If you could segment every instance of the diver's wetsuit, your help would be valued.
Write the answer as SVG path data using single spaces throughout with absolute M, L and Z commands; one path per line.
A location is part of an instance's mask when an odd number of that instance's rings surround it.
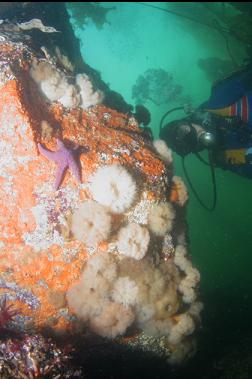
M 213 86 L 210 99 L 199 107 L 199 111 L 209 112 L 210 118 L 209 127 L 215 129 L 217 140 L 217 146 L 213 155 L 216 165 L 234 172 L 240 175 L 252 178 L 252 64 L 242 70 L 219 82 Z

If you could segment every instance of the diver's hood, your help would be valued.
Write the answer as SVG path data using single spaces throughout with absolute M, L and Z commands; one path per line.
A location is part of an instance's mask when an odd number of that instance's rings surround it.
M 198 151 L 198 142 L 196 130 L 191 126 L 191 121 L 189 118 L 185 118 L 185 119 L 173 121 L 167 124 L 161 129 L 159 137 L 166 142 L 169 148 L 170 148 L 178 154 L 184 156 L 192 152 Z

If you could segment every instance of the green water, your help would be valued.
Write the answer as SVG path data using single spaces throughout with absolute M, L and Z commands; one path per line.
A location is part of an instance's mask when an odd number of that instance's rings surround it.
M 177 83 L 183 86 L 184 95 L 191 95 L 193 107 L 197 106 L 208 98 L 211 88 L 211 82 L 197 64 L 197 60 L 214 56 L 223 59 L 230 59 L 223 36 L 211 28 L 178 16 L 145 6 L 140 3 L 118 3 L 102 3 L 103 6 L 117 7 L 106 15 L 109 22 L 99 29 L 91 22 L 86 25 L 85 29 L 75 28 L 76 34 L 80 39 L 83 58 L 91 66 L 101 72 L 103 80 L 108 83 L 112 89 L 122 94 L 128 103 L 135 104 L 132 98 L 132 88 L 138 76 L 150 68 L 161 68 L 172 73 Z M 201 272 L 201 295 L 205 305 L 202 333 L 199 350 L 208 351 L 212 354 L 223 346 L 230 344 L 244 334 L 249 334 L 252 311 L 251 297 L 252 291 L 251 269 L 252 265 L 252 214 L 251 210 L 252 200 L 252 181 L 217 168 L 216 173 L 218 200 L 216 210 L 212 213 L 205 211 L 195 199 L 189 187 L 190 199 L 187 208 L 187 219 L 189 227 L 190 247 L 193 263 Z M 212 186 L 209 169 L 191 155 L 187 157 L 186 162 L 189 174 L 204 201 L 210 205 L 212 197 Z M 194 16 L 201 21 L 202 8 L 196 3 L 144 3 L 165 8 L 168 4 L 168 9 Z M 145 104 L 151 113 L 152 118 L 151 127 L 156 138 L 158 137 L 158 126 L 163 113 L 178 104 L 174 102 L 157 106 L 149 101 Z M 180 158 L 174 154 L 174 172 L 185 179 Z M 231 41 L 234 56 L 240 61 L 244 53 L 242 46 Z M 169 120 L 177 118 L 182 114 L 172 114 Z M 206 13 L 202 20 L 208 22 Z

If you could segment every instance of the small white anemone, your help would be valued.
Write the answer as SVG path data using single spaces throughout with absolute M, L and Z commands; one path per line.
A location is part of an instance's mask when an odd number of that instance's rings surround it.
M 169 337 L 169 342 L 172 344 L 176 345 L 180 343 L 184 337 L 189 335 L 192 334 L 195 329 L 195 324 L 192 318 L 189 314 L 185 313 L 183 314 L 178 315 L 180 316 L 176 316 L 176 323 L 171 329 Z
M 117 244 L 118 251 L 122 254 L 126 256 L 131 257 L 137 260 L 141 260 L 145 255 L 147 251 L 150 240 L 149 230 L 145 227 L 135 223 L 129 223 L 126 227 L 122 228 L 119 232 Z
M 116 337 L 119 335 L 123 335 L 128 327 L 134 322 L 135 317 L 133 311 L 129 308 L 125 309 L 121 304 L 110 302 L 104 308 L 102 312 L 98 315 L 94 317 L 90 320 L 90 324 L 91 330 L 103 337 L 111 338 L 111 339 Z
M 121 213 L 130 207 L 134 199 L 136 191 L 136 186 L 135 182 L 132 177 L 124 167 L 118 164 L 113 165 L 100 167 L 93 176 L 91 180 L 90 189 L 94 199 L 101 204 L 110 208 L 112 212 L 117 213 Z
M 114 287 L 112 293 L 112 298 L 115 302 L 123 304 L 124 307 L 127 308 L 131 305 L 135 305 L 137 301 L 138 292 L 138 288 L 135 281 L 131 279 L 128 277 L 119 277 L 114 284 Z
M 171 204 L 167 202 L 162 202 L 164 203 L 155 204 L 151 210 L 149 216 L 149 220 L 148 224 L 150 229 L 155 235 L 159 236 L 163 236 L 167 233 L 168 233 L 172 230 L 173 222 L 173 221 L 175 217 L 175 213 Z
M 189 195 L 188 197 L 188 192 L 185 184 L 181 178 L 177 176 L 173 176 L 172 181 L 177 191 L 178 197 L 177 203 L 181 206 L 182 206 L 187 202 Z
M 171 148 L 170 150 L 164 140 L 160 139 L 153 141 L 153 144 L 156 150 L 160 156 L 163 160 L 165 162 L 169 164 L 171 164 L 173 160 L 172 157 L 172 153 Z
M 75 238 L 89 246 L 95 246 L 101 242 L 107 239 L 110 233 L 111 227 L 111 216 L 107 209 L 101 205 L 93 201 L 89 200 L 84 202 L 73 212 L 71 230 Z

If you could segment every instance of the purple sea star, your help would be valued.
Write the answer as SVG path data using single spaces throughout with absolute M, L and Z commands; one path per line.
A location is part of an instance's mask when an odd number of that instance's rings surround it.
M 75 176 L 79 183 L 81 183 L 81 168 L 79 162 L 77 162 L 77 151 L 79 147 L 73 148 L 74 149 L 67 148 L 61 140 L 57 139 L 58 150 L 54 152 L 46 149 L 38 142 L 38 148 L 41 154 L 50 160 L 54 161 L 58 166 L 56 174 L 55 188 L 57 191 L 63 179 L 65 171 L 69 168 L 73 175 Z M 85 152 L 89 150 L 87 147 L 78 152 Z

